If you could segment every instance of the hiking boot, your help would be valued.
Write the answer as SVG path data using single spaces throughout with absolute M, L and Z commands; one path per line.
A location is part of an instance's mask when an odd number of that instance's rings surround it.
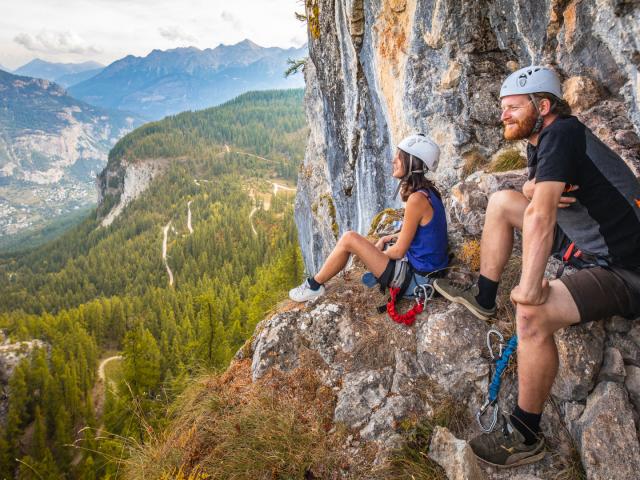
M 305 302 L 316 298 L 322 296 L 325 292 L 325 287 L 323 286 L 316 290 L 311 289 L 307 279 L 299 286 L 294 288 L 289 291 L 289 298 L 296 302 Z
M 513 427 L 509 420 L 503 416 L 502 427 L 495 430 L 488 434 L 483 434 L 473 439 L 469 443 L 474 453 L 481 461 L 499 468 L 508 468 L 531 463 L 541 460 L 545 454 L 543 437 L 540 435 L 537 442 L 531 445 L 524 444 L 524 437 L 517 429 Z
M 478 286 L 474 284 L 465 284 L 445 279 L 436 279 L 433 283 L 434 289 L 444 297 L 453 302 L 461 304 L 473 313 L 477 317 L 483 320 L 487 320 L 496 315 L 496 307 L 495 305 L 490 309 L 485 308 L 480 305 L 475 298 L 479 292 Z

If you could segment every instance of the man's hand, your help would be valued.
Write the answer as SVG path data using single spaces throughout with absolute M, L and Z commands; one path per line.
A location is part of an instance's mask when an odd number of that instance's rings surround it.
M 510 297 L 512 302 L 516 305 L 520 304 L 525 305 L 540 305 L 546 302 L 550 289 L 548 280 L 543 277 L 540 289 L 528 289 L 528 291 L 523 290 L 519 284 L 511 291 Z
M 561 196 L 560 201 L 558 205 L 558 208 L 565 208 L 570 207 L 573 203 L 577 202 L 575 197 L 565 196 Z M 572 192 L 578 190 L 580 186 L 567 184 L 566 189 L 565 187 L 564 193 Z

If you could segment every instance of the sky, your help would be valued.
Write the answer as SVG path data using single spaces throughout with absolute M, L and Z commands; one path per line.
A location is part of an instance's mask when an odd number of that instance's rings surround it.
M 35 58 L 53 62 L 74 63 L 92 60 L 106 65 L 129 54 L 144 56 L 154 49 L 164 50 L 177 47 L 194 46 L 202 49 L 213 48 L 221 43 L 234 44 L 247 38 L 262 46 L 299 47 L 306 43 L 305 25 L 296 19 L 294 12 L 304 12 L 303 0 L 0 0 L 0 66 L 15 69 Z

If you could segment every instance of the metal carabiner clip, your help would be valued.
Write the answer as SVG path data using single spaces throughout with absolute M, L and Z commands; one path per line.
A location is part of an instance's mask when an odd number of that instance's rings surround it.
M 413 292 L 416 299 L 416 303 L 421 303 L 426 304 L 433 296 L 435 291 L 433 286 L 430 284 L 423 284 L 421 285 L 416 285 Z
M 476 414 L 476 419 L 479 426 L 482 431 L 486 433 L 491 433 L 494 429 L 497 423 L 498 417 L 498 406 L 497 401 L 491 402 L 488 398 Z M 485 414 L 490 407 L 493 407 L 491 418 L 489 425 L 485 426 L 482 419 Z
M 487 346 L 492 360 L 499 360 L 502 356 L 504 344 L 504 337 L 498 330 L 494 329 L 490 329 L 487 334 Z M 496 357 L 494 354 L 493 347 L 491 339 L 492 336 L 496 336 L 499 340 L 498 347 L 498 354 Z

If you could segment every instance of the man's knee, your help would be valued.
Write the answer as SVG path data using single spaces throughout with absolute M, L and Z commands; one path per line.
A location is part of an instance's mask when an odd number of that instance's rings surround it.
M 518 305 L 516 315 L 517 333 L 520 341 L 536 342 L 540 342 L 545 340 L 549 337 L 553 335 L 553 331 L 549 316 L 548 316 L 544 307 L 539 305 Z

